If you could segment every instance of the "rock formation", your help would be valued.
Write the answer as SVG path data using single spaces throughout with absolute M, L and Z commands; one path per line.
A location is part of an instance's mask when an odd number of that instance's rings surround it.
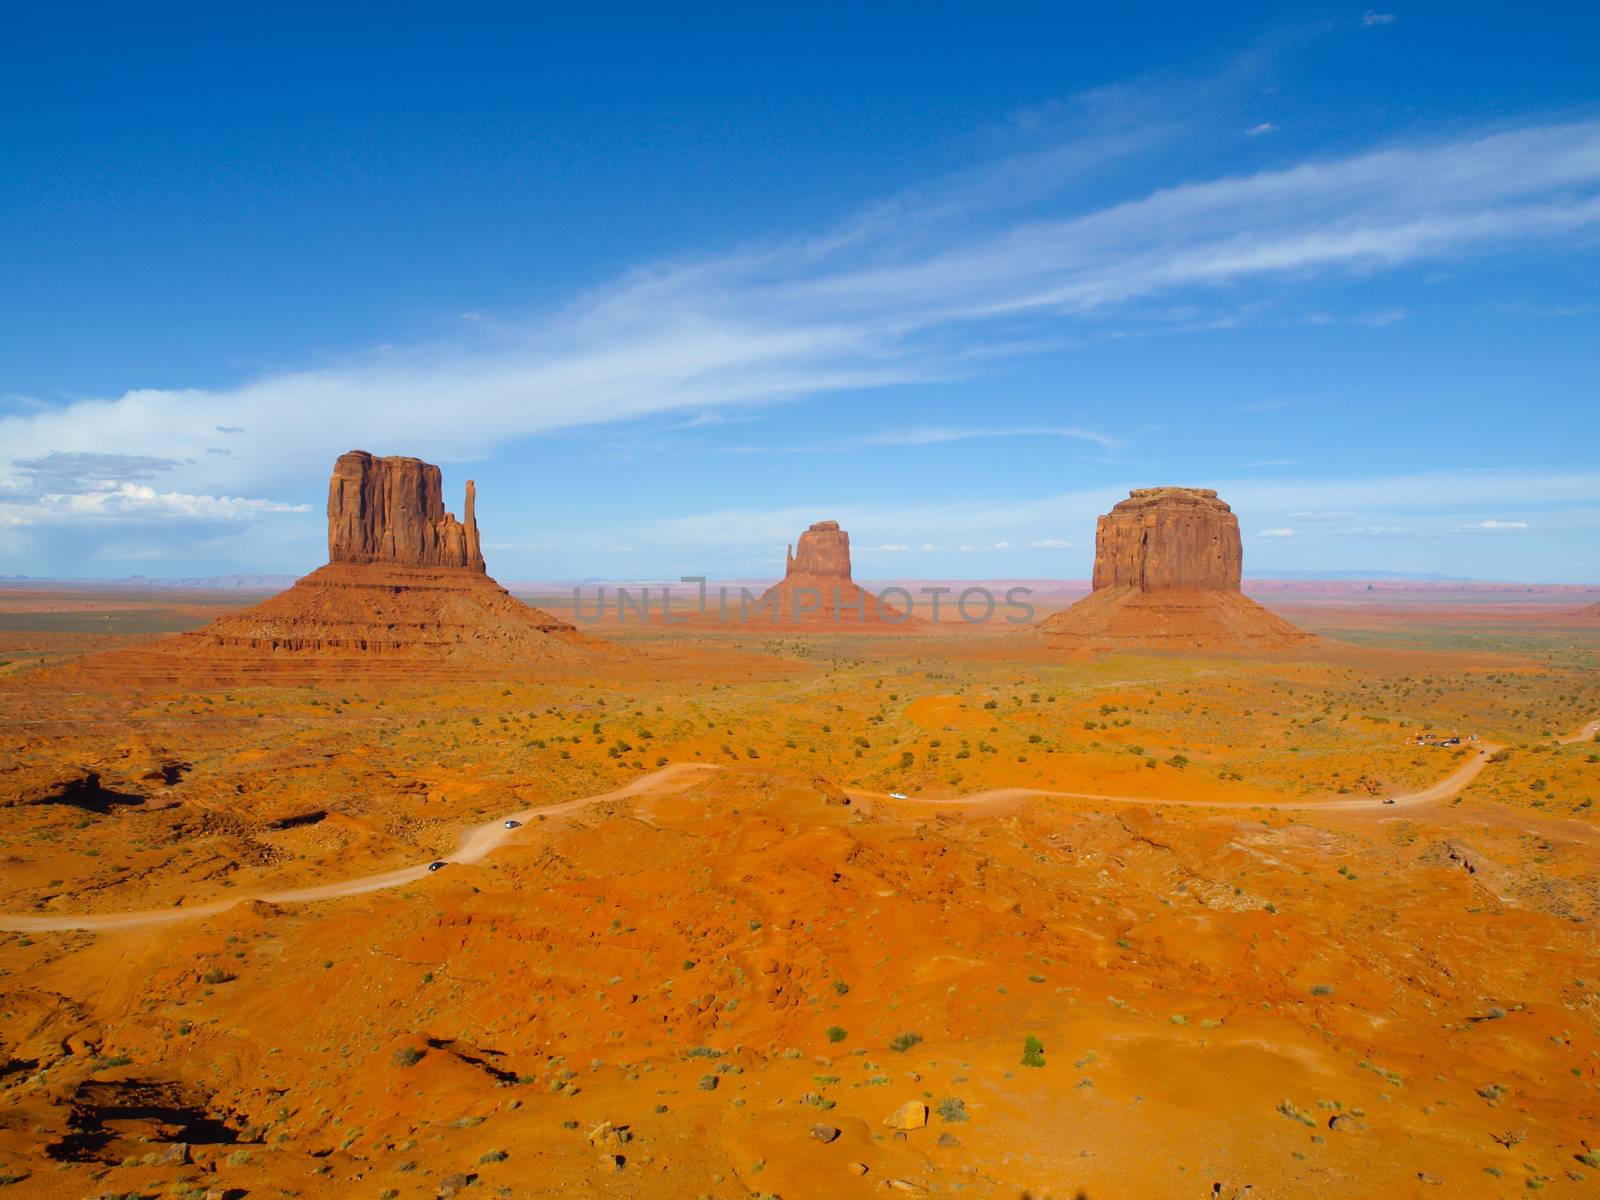
M 1583 609 L 1579 610 L 1578 616 L 1594 619 L 1600 619 L 1600 601 Z
M 1242 549 L 1237 517 L 1212 489 L 1162 488 L 1137 489 L 1098 520 L 1092 595 L 1043 621 L 1038 629 L 1052 641 L 1084 649 L 1118 648 L 1277 649 L 1314 640 L 1241 593 Z
M 568 624 L 515 599 L 486 573 L 476 520 L 474 483 L 467 481 L 463 522 L 444 509 L 440 468 L 411 457 L 379 457 L 354 450 L 339 457 L 332 473 L 327 510 L 329 562 L 254 608 L 223 617 L 183 639 L 189 652 L 236 664 L 354 658 L 392 661 L 399 670 L 430 661 L 492 664 L 510 672 L 535 661 L 578 657 L 589 644 Z
M 1242 565 L 1242 548 L 1237 518 L 1214 490 L 1165 487 L 1132 490 L 1130 496 L 1098 519 L 1093 589 L 1131 587 L 1145 593 L 1167 588 L 1240 592 Z
M 814 522 L 787 551 L 785 578 L 767 591 L 749 607 L 748 622 L 786 627 L 851 629 L 869 625 L 878 630 L 918 627 L 923 623 L 903 609 L 882 601 L 853 582 L 848 535 L 835 520 Z
M 848 532 L 841 530 L 837 521 L 827 520 L 814 523 L 800 535 L 798 554 L 792 544 L 787 548 L 785 577 L 806 576 L 851 581 L 851 567 Z
M 328 521 L 329 562 L 378 563 L 425 567 L 466 567 L 484 572 L 475 515 L 475 484 L 467 480 L 464 523 L 444 509 L 440 468 L 409 456 L 377 457 L 363 451 L 350 451 L 337 459 L 330 483 L 327 513 Z

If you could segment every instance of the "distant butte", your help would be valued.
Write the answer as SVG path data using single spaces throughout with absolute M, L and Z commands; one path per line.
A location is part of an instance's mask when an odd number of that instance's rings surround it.
M 1237 518 L 1214 490 L 1173 487 L 1137 489 L 1098 520 L 1092 595 L 1041 622 L 1038 630 L 1055 642 L 1088 649 L 1148 647 L 1178 649 L 1276 649 L 1304 644 L 1314 639 L 1241 594 L 1242 546 Z
M 834 519 L 814 522 L 786 552 L 786 569 L 784 579 L 766 591 L 750 610 L 748 621 L 789 627 L 845 630 L 869 626 L 879 631 L 920 627 L 922 622 L 903 609 L 881 601 L 853 581 L 848 533 Z
M 582 659 L 599 648 L 565 622 L 515 599 L 487 574 L 476 520 L 474 483 L 467 481 L 463 521 L 444 509 L 440 468 L 417 459 L 351 451 L 338 457 L 331 476 L 327 509 L 329 562 L 263 602 L 170 641 L 106 656 L 92 670 L 126 669 L 132 677 L 198 670 L 217 677 L 278 678 L 289 675 L 359 672 L 366 675 L 475 674 L 487 669 L 511 671 Z

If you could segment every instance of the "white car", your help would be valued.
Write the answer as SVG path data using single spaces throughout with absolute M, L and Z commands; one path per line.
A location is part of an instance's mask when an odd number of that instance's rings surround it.
M 901 792 L 890 792 L 888 797 L 899 800 L 904 800 L 908 799 L 907 795 Z
M 505 828 L 509 830 L 519 828 L 522 823 L 514 819 L 508 819 L 503 822 Z

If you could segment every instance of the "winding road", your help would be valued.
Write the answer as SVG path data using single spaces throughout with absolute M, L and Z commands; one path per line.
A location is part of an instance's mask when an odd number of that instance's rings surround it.
M 1474 753 L 1446 778 L 1418 791 L 1392 797 L 1362 797 L 1340 800 L 1276 802 L 1238 802 L 1153 798 L 1021 787 L 999 788 L 952 798 L 896 798 L 886 793 L 846 789 L 851 798 L 918 807 L 980 807 L 1039 796 L 1146 806 L 1338 811 L 1369 810 L 1386 813 L 1452 799 L 1477 777 L 1502 745 L 1480 742 Z M 419 881 L 428 875 L 428 863 L 313 886 L 236 895 L 197 905 L 120 913 L 63 915 L 0 914 L 0 930 L 28 932 L 76 930 L 106 931 L 150 926 L 215 915 L 243 902 L 260 901 L 272 904 L 302 903 L 358 895 Z M 614 790 L 536 808 L 525 809 L 467 829 L 454 852 L 443 857 L 447 864 L 477 863 L 518 833 L 505 822 L 524 823 L 572 813 L 611 801 L 669 795 L 687 789 L 707 772 L 724 769 L 714 763 L 673 763 Z M 1569 736 L 1556 739 L 1561 745 L 1593 740 L 1600 734 L 1600 720 L 1593 720 Z

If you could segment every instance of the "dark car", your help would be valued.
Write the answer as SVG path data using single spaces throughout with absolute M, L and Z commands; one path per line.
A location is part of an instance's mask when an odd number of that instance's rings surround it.
M 443 868 L 447 865 L 445 861 L 439 860 L 430 863 L 427 868 L 429 872 L 433 872 Z

